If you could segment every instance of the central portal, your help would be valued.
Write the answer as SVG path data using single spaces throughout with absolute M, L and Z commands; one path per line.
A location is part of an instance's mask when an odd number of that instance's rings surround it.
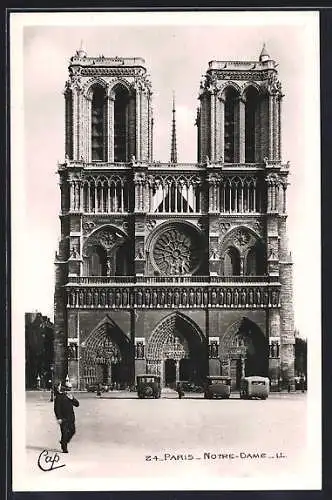
M 206 344 L 203 336 L 197 325 L 189 318 L 178 311 L 171 314 L 161 321 L 154 330 L 148 342 L 147 349 L 147 364 L 146 369 L 147 373 L 159 375 L 163 386 L 174 387 L 177 382 L 182 381 L 189 381 L 198 384 L 203 380 L 204 376 L 207 372 L 207 355 Z

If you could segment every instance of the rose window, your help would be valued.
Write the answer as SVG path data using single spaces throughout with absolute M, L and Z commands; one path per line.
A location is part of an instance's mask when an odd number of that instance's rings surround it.
M 198 268 L 201 258 L 201 250 L 197 241 L 197 236 L 186 228 L 182 229 L 168 229 L 159 236 L 153 247 L 153 257 L 158 268 L 162 274 L 190 274 Z

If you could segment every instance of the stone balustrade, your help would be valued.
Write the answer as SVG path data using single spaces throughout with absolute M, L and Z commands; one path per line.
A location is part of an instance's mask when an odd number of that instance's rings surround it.
M 229 308 L 280 308 L 280 284 L 263 284 L 259 285 L 244 283 L 224 286 L 216 286 L 212 285 L 184 287 L 180 286 L 158 287 L 137 285 L 133 286 L 82 286 L 78 287 L 72 284 L 67 284 L 67 308 L 86 308 L 90 309 L 99 308 L 148 308 Z

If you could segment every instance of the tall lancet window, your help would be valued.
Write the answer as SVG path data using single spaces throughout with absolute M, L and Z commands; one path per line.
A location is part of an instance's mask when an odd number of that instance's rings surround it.
M 237 95 L 233 88 L 226 88 L 225 95 L 225 110 L 224 133 L 224 159 L 225 163 L 235 163 L 235 115 Z
M 257 132 L 257 120 L 258 98 L 258 92 L 251 86 L 246 92 L 245 119 L 245 162 L 254 163 L 256 160 L 257 138 L 256 140 Z
M 121 85 L 119 85 L 114 88 L 115 99 L 114 104 L 114 162 L 125 162 L 129 160 L 128 156 L 128 111 L 129 95 L 127 89 Z
M 105 95 L 104 91 L 101 87 L 97 86 L 93 91 L 91 115 L 91 145 L 92 161 L 105 161 L 105 145 L 106 141 L 105 134 Z

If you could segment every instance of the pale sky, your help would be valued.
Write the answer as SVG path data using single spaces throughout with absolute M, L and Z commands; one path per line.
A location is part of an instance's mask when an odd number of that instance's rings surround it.
M 57 162 L 64 160 L 64 97 L 62 93 L 67 76 L 69 58 L 75 53 L 82 41 L 89 56 L 143 57 L 152 82 L 154 117 L 154 160 L 168 161 L 170 157 L 172 90 L 176 96 L 178 162 L 197 162 L 197 145 L 195 121 L 199 83 L 211 60 L 257 60 L 264 42 L 270 55 L 277 63 L 284 94 L 282 122 L 282 147 L 283 161 L 290 161 L 291 171 L 288 193 L 288 214 L 289 241 L 294 261 L 294 291 L 295 325 L 303 336 L 308 337 L 313 326 L 307 318 L 314 296 L 319 297 L 320 249 L 319 217 L 320 203 L 319 193 L 320 173 L 319 142 L 319 71 L 318 16 L 312 17 L 311 13 L 272 12 L 268 13 L 219 13 L 205 15 L 201 13 L 193 16 L 177 13 L 164 18 L 156 14 L 140 14 L 119 16 L 104 14 L 94 17 L 88 14 L 61 14 L 61 18 L 50 13 L 45 15 L 23 14 L 28 25 L 24 29 L 23 44 L 15 46 L 14 55 L 21 54 L 23 65 L 23 75 L 17 68 L 16 86 L 23 85 L 24 139 L 21 170 L 25 199 L 18 200 L 12 186 L 13 202 L 21 202 L 24 238 L 24 264 L 21 268 L 24 276 L 24 292 L 22 296 L 25 311 L 39 310 L 53 320 L 54 256 L 60 231 L 58 215 L 60 208 L 60 190 L 58 185 Z M 16 146 L 14 129 L 11 147 Z M 91 26 L 96 20 L 101 26 Z

